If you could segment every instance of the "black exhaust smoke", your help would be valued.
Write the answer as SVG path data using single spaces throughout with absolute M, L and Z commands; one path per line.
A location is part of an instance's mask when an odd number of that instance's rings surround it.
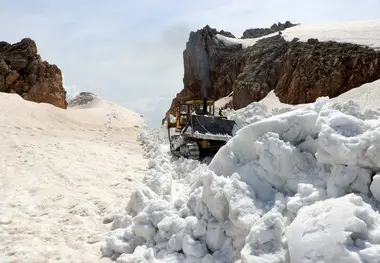
M 211 60 L 209 52 L 209 44 L 214 45 L 214 33 L 210 27 L 206 26 L 203 31 L 199 32 L 200 36 L 193 32 L 190 35 L 189 41 L 186 45 L 185 56 L 190 57 L 188 62 L 191 69 L 192 76 L 196 79 L 203 95 L 203 107 L 202 114 L 207 116 L 207 102 L 211 86 L 210 74 L 211 65 L 210 67 Z
M 205 96 L 203 100 L 203 115 L 207 115 L 207 97 Z

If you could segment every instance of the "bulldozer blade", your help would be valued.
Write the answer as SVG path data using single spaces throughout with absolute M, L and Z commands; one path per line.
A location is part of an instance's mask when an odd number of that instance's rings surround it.
M 232 131 L 235 125 L 235 121 L 215 116 L 193 115 L 192 114 L 191 121 L 192 134 L 212 136 L 208 139 L 213 139 L 213 135 L 217 135 L 215 136 L 222 138 L 226 138 L 220 140 L 226 140 L 232 136 Z

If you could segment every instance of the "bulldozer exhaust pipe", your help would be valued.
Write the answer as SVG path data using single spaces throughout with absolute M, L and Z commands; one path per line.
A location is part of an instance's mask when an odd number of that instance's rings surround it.
M 203 115 L 207 115 L 207 97 L 204 97 L 203 102 Z

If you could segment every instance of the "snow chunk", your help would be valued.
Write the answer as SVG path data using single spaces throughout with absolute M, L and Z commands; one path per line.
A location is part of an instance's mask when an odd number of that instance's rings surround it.
M 263 216 L 261 220 L 256 223 L 252 228 L 249 234 L 246 239 L 246 244 L 241 252 L 242 263 L 256 262 L 265 263 L 273 262 L 274 263 L 285 263 L 287 256 L 287 252 L 285 244 L 282 238 L 284 230 L 284 227 L 282 215 L 278 213 L 268 213 Z
M 327 180 L 327 191 L 330 197 L 338 197 L 342 196 L 346 193 L 353 192 L 362 193 L 367 195 L 369 192 L 369 186 L 372 172 L 368 169 L 362 168 L 355 166 L 349 166 L 337 165 L 332 167 L 331 173 Z
M 380 167 L 380 138 L 378 134 L 380 127 L 380 122 L 374 122 L 362 120 L 348 114 L 343 113 L 337 110 L 325 109 L 321 111 L 321 114 L 316 125 L 320 128 L 319 141 L 320 147 L 316 155 L 319 161 L 324 163 L 337 164 L 354 165 L 364 167 Z
M 376 174 L 373 178 L 372 182 L 370 186 L 370 190 L 375 199 L 380 202 L 380 175 L 378 174 Z
M 321 189 L 317 189 L 312 186 L 314 185 L 308 184 L 299 184 L 298 189 L 298 193 L 293 197 L 289 197 L 289 199 L 287 203 L 287 209 L 291 212 L 295 214 L 299 211 L 298 210 L 305 206 L 310 205 L 314 203 L 324 199 L 326 196 L 325 190 Z
M 336 199 L 329 199 L 303 208 L 299 211 L 297 216 L 287 229 L 286 234 L 288 241 L 290 260 L 292 263 L 313 262 L 378 262 L 378 257 L 374 256 L 374 251 L 378 251 L 378 246 L 373 246 L 379 241 L 370 236 L 380 230 L 375 222 L 379 222 L 380 217 L 369 205 L 364 203 L 360 197 L 353 194 L 350 194 Z
M 318 130 L 315 124 L 318 117 L 318 112 L 312 108 L 307 108 L 289 112 L 271 117 L 254 123 L 247 126 L 238 131 L 235 137 L 230 140 L 217 154 L 212 161 L 209 166 L 217 175 L 229 176 L 236 172 L 241 176 L 242 180 L 251 186 L 261 201 L 262 200 L 267 201 L 273 199 L 274 193 L 273 187 L 280 189 L 288 188 L 294 192 L 297 190 L 297 177 L 308 177 L 308 182 L 310 179 L 310 171 L 315 170 L 315 180 L 321 180 L 316 176 L 317 168 L 312 154 L 305 152 L 301 152 L 296 146 L 304 141 L 309 137 L 313 138 L 317 136 Z

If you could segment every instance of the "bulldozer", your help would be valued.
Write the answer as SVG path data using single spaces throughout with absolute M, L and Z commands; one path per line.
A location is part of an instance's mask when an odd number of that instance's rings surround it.
M 171 122 L 169 114 L 167 117 L 167 124 L 168 136 L 170 144 L 170 150 L 174 156 L 198 160 L 208 156 L 213 156 L 232 136 L 232 131 L 235 124 L 234 120 L 229 120 L 220 113 L 215 115 L 215 101 L 204 98 L 205 99 L 191 100 L 180 103 L 179 107 L 176 108 L 175 118 L 175 122 Z

